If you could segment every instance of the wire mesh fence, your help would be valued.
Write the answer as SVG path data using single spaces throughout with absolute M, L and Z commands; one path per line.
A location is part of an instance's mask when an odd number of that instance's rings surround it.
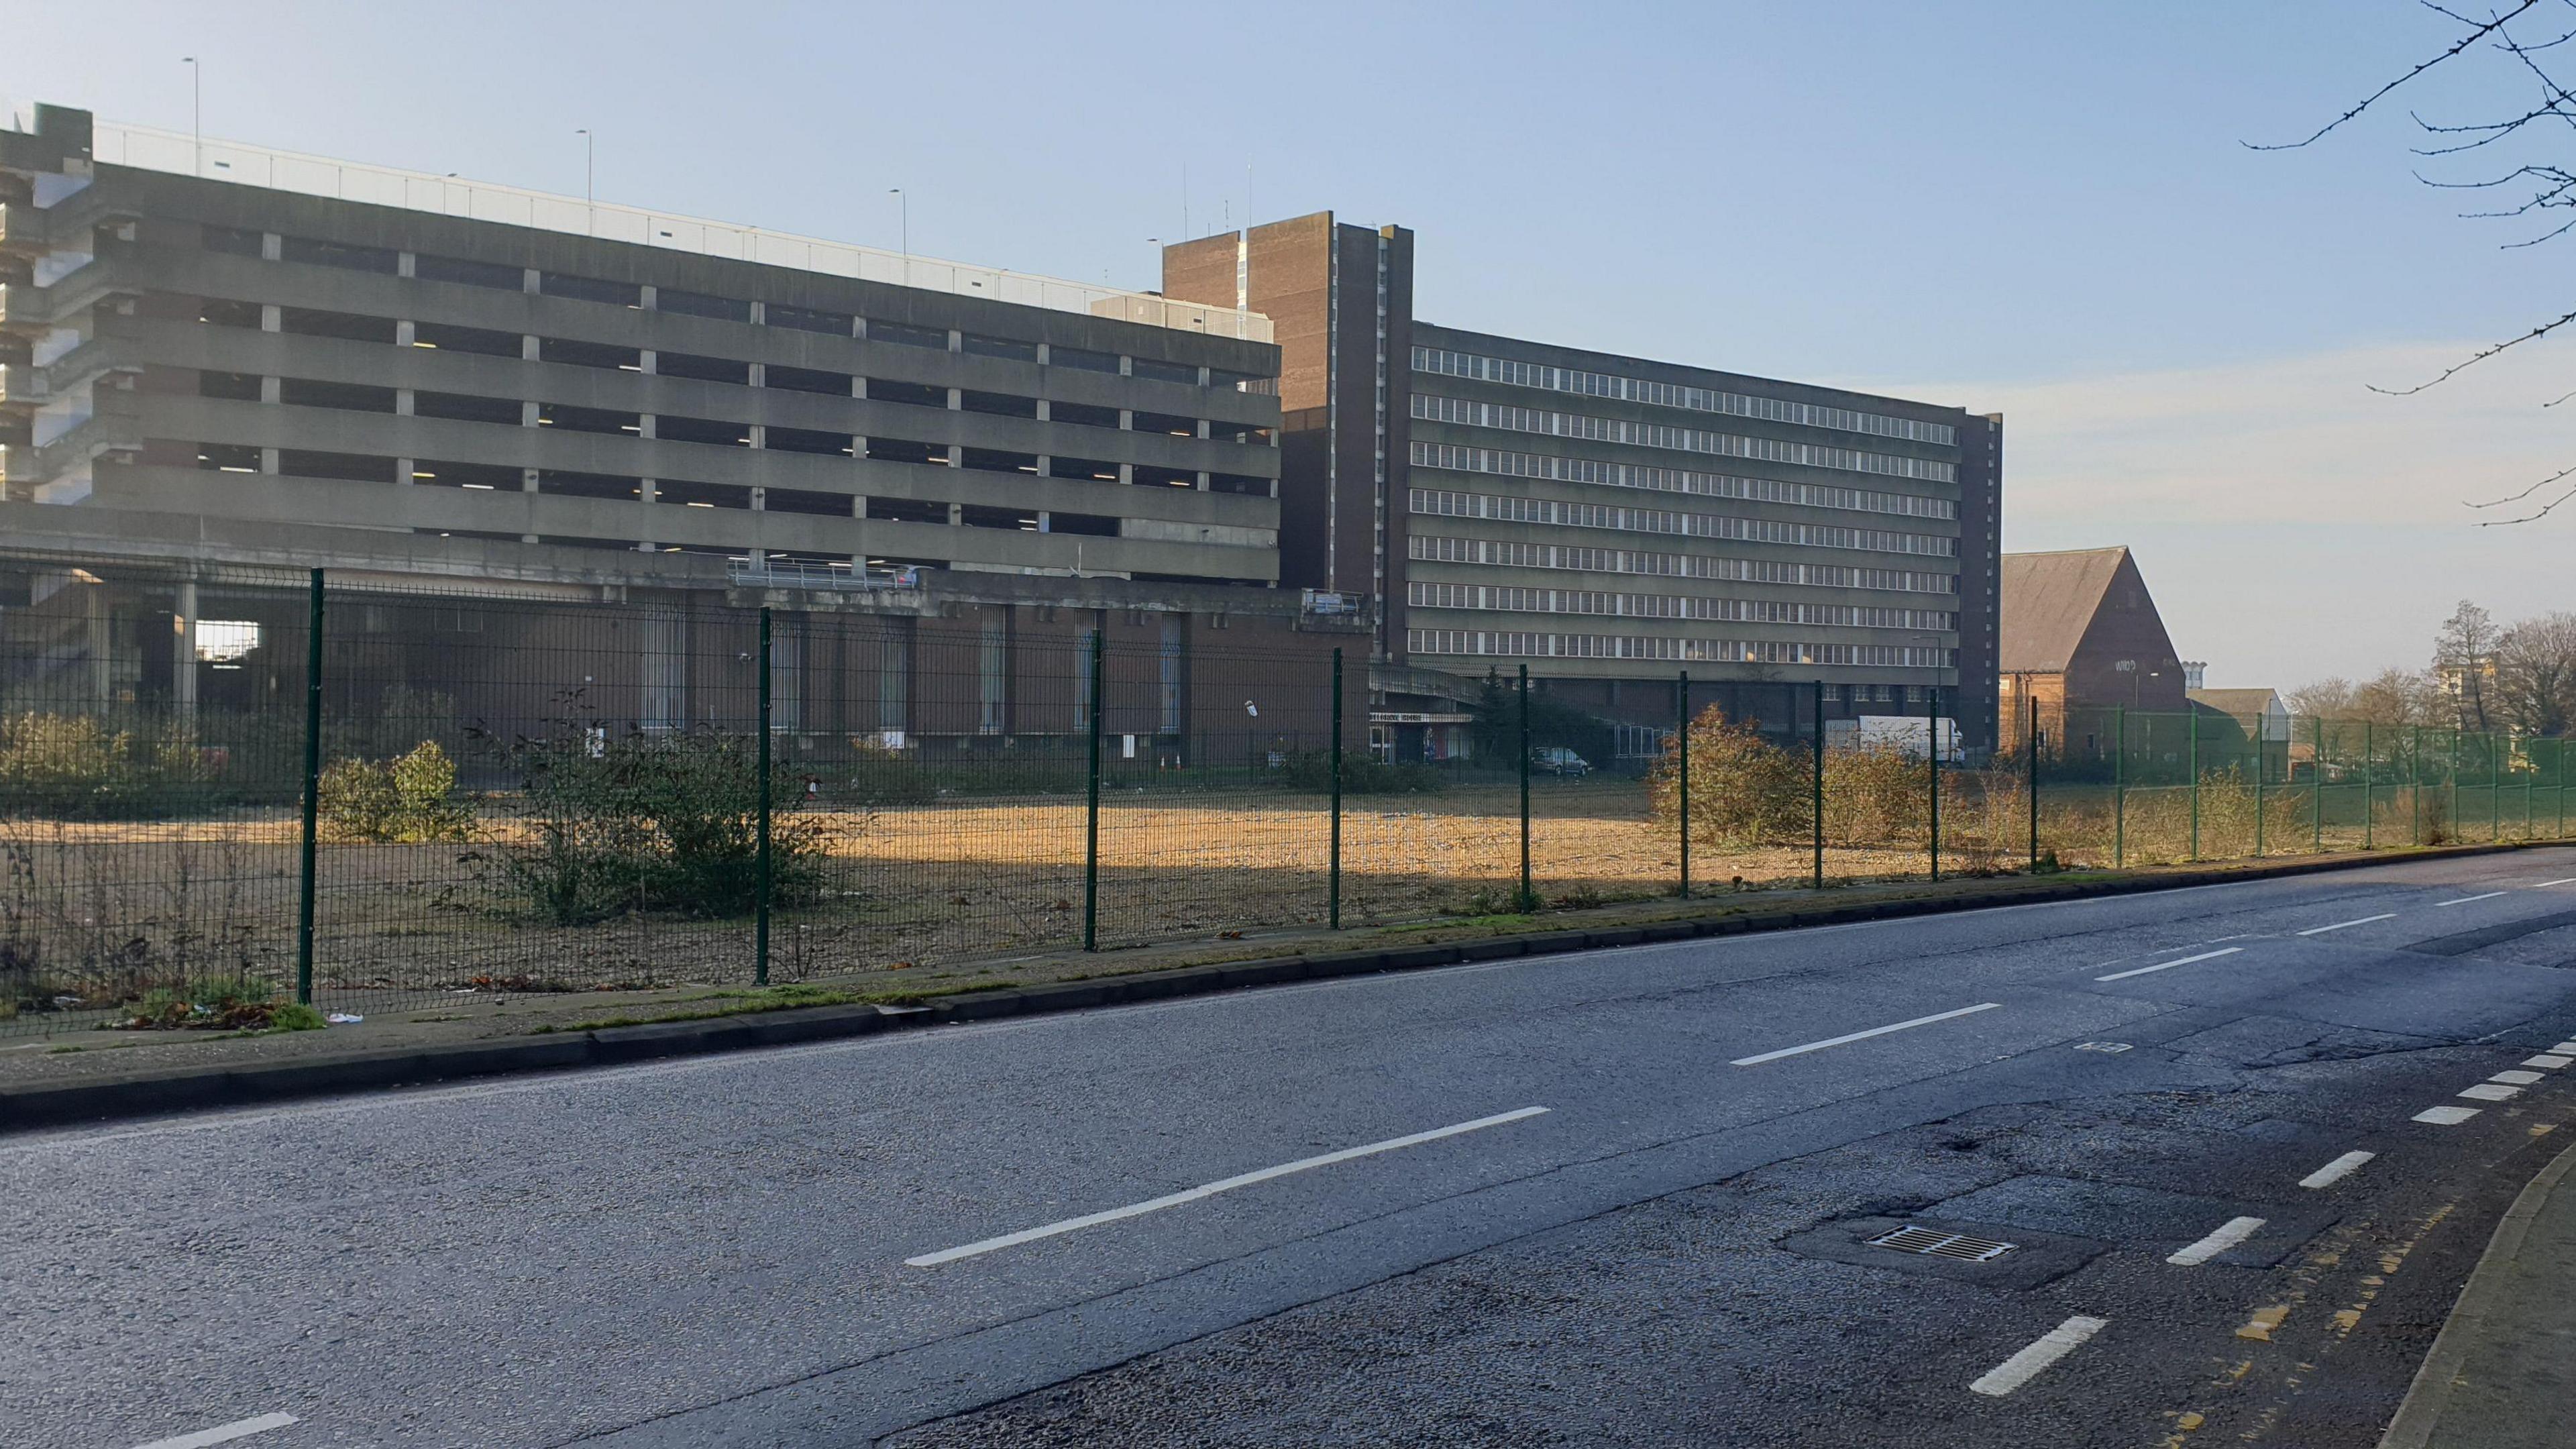
M 229 568 L 187 576 L 44 558 L 0 562 L 0 1035 L 112 1026 L 281 1027 L 466 991 L 558 991 L 866 980 L 896 989 L 906 967 L 1325 927 L 1361 927 L 1770 886 L 2566 836 L 2566 742 L 2409 725 L 2122 710 L 2007 734 L 2015 749 L 1965 759 L 1928 700 L 1921 720 L 1867 734 L 1827 719 L 1822 686 L 1795 720 L 1733 720 L 1697 706 L 1677 676 L 1662 755 L 1642 775 L 1606 773 L 1528 728 L 1526 676 L 1505 681 L 1476 759 L 1429 765 L 1369 753 L 1367 661 L 1346 650 L 1295 656 L 1184 633 L 1170 616 L 1064 608 L 931 617 L 649 602 Z

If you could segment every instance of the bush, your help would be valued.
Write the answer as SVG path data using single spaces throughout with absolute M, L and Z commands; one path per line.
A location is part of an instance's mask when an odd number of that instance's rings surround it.
M 1345 795 L 1412 793 L 1437 793 L 1446 788 L 1447 781 L 1441 772 L 1425 764 L 1402 764 L 1382 760 L 1371 754 L 1343 752 L 1341 788 Z M 1326 749 L 1285 753 L 1280 765 L 1268 773 L 1270 783 L 1291 791 L 1324 794 L 1332 790 L 1332 751 Z
M 212 772 L 181 730 L 168 723 L 118 728 L 92 717 L 27 711 L 0 718 L 0 806 L 38 814 L 122 818 L 163 814 L 202 803 Z
M 465 839 L 471 822 L 471 812 L 454 798 L 455 766 L 444 750 L 434 741 L 423 741 L 401 757 L 377 763 L 354 757 L 335 760 L 320 774 L 316 810 L 330 838 L 342 841 L 414 843 Z
M 1659 818 L 1675 819 L 1680 805 L 1680 749 L 1690 750 L 1690 811 L 1694 833 L 1706 841 L 1740 845 L 1780 843 L 1810 837 L 1812 816 L 1808 767 L 1764 739 L 1752 721 L 1728 720 L 1720 706 L 1711 705 L 1691 721 L 1686 745 L 1677 737 L 1648 773 L 1649 795 Z
M 655 909 L 711 918 L 747 914 L 758 907 L 758 770 L 752 741 L 701 732 L 611 739 L 601 730 L 576 724 L 553 738 L 517 741 L 502 752 L 522 780 L 536 839 L 505 844 L 477 857 L 543 921 L 572 926 Z M 809 905 L 823 898 L 828 840 L 822 820 L 795 814 L 802 782 L 785 770 L 772 770 L 771 901 L 774 906 Z

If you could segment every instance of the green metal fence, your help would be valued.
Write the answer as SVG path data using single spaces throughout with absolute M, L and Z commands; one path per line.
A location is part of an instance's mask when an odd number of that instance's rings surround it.
M 660 604 L 225 568 L 188 579 L 45 560 L 0 560 L 0 1035 L 145 1024 L 262 1027 L 284 1001 L 352 1014 L 459 993 L 901 981 L 913 967 L 1778 887 L 2567 836 L 2566 741 L 2359 722 L 2114 710 L 2005 732 L 2014 749 L 1968 760 L 1941 730 L 1938 696 L 1847 724 L 1825 685 L 1800 688 L 1790 719 L 1725 720 L 1672 678 L 1665 755 L 1643 776 L 1570 772 L 1531 731 L 1527 672 L 1505 675 L 1482 759 L 1402 763 L 1352 748 L 1368 697 L 1364 657 L 1320 648 L 1292 658 L 1112 610 L 958 620 Z

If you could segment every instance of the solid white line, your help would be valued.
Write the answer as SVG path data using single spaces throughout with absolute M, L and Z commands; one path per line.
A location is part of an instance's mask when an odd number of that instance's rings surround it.
M 2508 892 L 2497 890 L 2434 903 L 2436 907 L 2457 905 L 2502 896 Z
M 2266 1223 L 2264 1218 L 2240 1216 L 2232 1219 L 2200 1240 L 2170 1255 L 2166 1261 L 2176 1266 L 2198 1266 L 2246 1241 Z
M 276 1412 L 142 1445 L 137 1449 L 199 1449 L 298 1423 L 297 1417 L 281 1412 Z
M 2227 947 L 2222 949 L 2203 953 L 2157 964 L 2096 977 L 2096 982 L 2108 982 L 2160 971 L 2238 953 L 2244 948 Z
M 1983 1003 L 1770 1052 L 1733 1060 L 1730 1065 L 1746 1067 L 1854 1042 L 1998 1008 L 2001 1003 Z
M 2077 1316 L 2071 1317 L 1969 1385 L 1970 1392 L 1998 1397 L 2011 1393 L 2108 1326 L 2108 1319 Z
M 2311 936 L 2340 930 L 2356 926 L 2394 918 L 2395 912 L 2375 915 L 2299 931 L 2295 934 L 2299 936 Z
M 2570 884 L 2576 884 L 2576 877 L 2569 877 L 2535 883 L 2532 888 L 2539 888 Z
M 2340 1156 L 2301 1180 L 2298 1185 L 2303 1188 L 2318 1189 L 2329 1186 L 2373 1159 L 2376 1154 L 2368 1151 L 2351 1151 Z
M 2413 1116 L 2411 1120 L 2436 1125 L 2458 1125 L 2480 1114 L 2481 1109 L 2446 1104 L 2431 1107 Z
M 1522 1120 L 1549 1112 L 1547 1107 L 1534 1106 L 1264 1168 L 1159 1197 L 906 1259 L 908 1266 L 926 1267 L 966 1258 L 1096 1225 L 1139 1216 L 1285 1176 Z

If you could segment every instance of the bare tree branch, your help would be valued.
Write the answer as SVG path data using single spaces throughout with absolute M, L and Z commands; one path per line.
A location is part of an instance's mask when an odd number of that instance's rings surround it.
M 2487 36 L 2502 30 L 2508 22 L 2536 6 L 2541 0 L 2520 0 L 2511 11 L 2479 23 L 2432 3 L 2426 7 L 2476 28 L 2440 54 L 2416 66 L 2405 74 L 2385 84 L 2363 100 L 2303 139 L 2292 143 L 2241 143 L 2254 150 L 2275 150 L 2298 149 L 2309 145 L 2362 114 L 2379 100 L 2424 73 L 2466 51 Z
M 2370 385 L 2371 391 L 2391 396 L 2412 396 L 2438 385 L 2474 365 L 2520 345 L 2546 336 L 2576 320 L 2576 311 L 2572 311 L 2508 340 L 2486 346 L 2427 381 L 2408 388 L 2388 388 Z

